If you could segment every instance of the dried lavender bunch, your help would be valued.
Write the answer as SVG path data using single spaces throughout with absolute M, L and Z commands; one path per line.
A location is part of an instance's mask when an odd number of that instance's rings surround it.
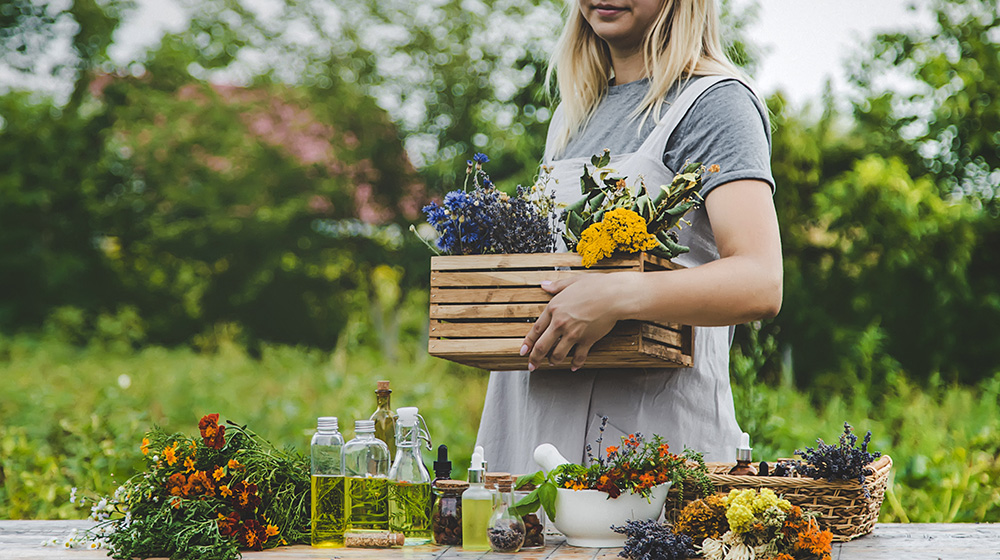
M 819 438 L 817 448 L 806 447 L 805 452 L 796 449 L 795 454 L 803 457 L 805 464 L 797 467 L 796 472 L 816 479 L 825 478 L 829 481 L 857 479 L 861 484 L 865 498 L 870 496 L 866 477 L 874 473 L 868 465 L 882 454 L 879 452 L 867 452 L 871 437 L 871 430 L 867 432 L 860 448 L 855 447 L 858 439 L 849 423 L 844 422 L 844 432 L 840 437 L 838 445 L 829 445 Z
M 454 255 L 551 252 L 554 247 L 554 194 L 539 197 L 539 184 L 531 190 L 518 186 L 514 197 L 497 190 L 482 167 L 490 159 L 484 154 L 478 153 L 468 163 L 464 188 L 447 193 L 441 204 L 433 202 L 423 208 L 428 222 L 439 234 L 435 245 L 445 254 Z
M 674 533 L 669 526 L 664 525 L 654 520 L 640 521 L 628 520 L 625 525 L 620 527 L 612 526 L 612 530 L 618 533 L 628 535 L 623 550 L 619 553 L 620 557 L 635 560 L 678 560 L 695 557 L 697 553 L 692 547 L 693 541 L 691 537 L 682 533 Z

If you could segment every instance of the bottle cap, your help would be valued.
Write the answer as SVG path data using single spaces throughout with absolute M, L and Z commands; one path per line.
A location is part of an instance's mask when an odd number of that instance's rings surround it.
M 469 470 L 474 470 L 483 471 L 485 467 L 482 455 L 480 451 L 475 451 L 472 456 Z
M 338 431 L 338 421 L 337 417 L 319 417 L 317 420 L 317 429 L 321 431 Z
M 370 420 L 355 420 L 355 432 L 364 433 L 374 433 L 374 421 Z
M 739 445 L 736 451 L 736 457 L 737 461 L 746 461 L 748 462 L 752 460 L 752 449 L 750 446 L 750 436 L 746 431 L 741 434 Z
M 485 456 L 485 452 L 483 446 L 476 445 L 474 449 L 474 454 L 477 453 L 479 454 L 482 465 L 482 470 L 486 470 L 488 467 L 488 463 Z
M 511 492 L 513 483 L 513 479 L 509 475 L 499 479 L 496 482 L 498 492 L 506 493 L 507 492 Z
M 501 481 L 506 480 L 510 478 L 510 474 L 505 472 L 485 472 L 484 475 L 484 480 L 486 488 L 491 488 L 498 487 Z
M 391 389 L 389 387 L 391 381 L 385 380 L 377 381 L 377 387 L 376 392 L 391 392 Z
M 452 468 L 452 464 L 450 460 L 448 460 L 448 450 L 446 445 L 443 444 L 438 446 L 438 458 L 433 464 L 433 468 L 436 478 L 449 480 Z
M 418 407 L 402 407 L 397 409 L 398 421 L 399 425 L 405 427 L 413 427 L 417 425 L 417 421 Z

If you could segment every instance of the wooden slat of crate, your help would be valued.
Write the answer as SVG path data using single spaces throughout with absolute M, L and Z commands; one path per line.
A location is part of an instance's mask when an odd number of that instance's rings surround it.
M 573 253 L 547 254 L 451 256 L 432 258 L 430 308 L 429 351 L 432 355 L 469 365 L 498 371 L 526 369 L 527 359 L 518 354 L 524 337 L 551 297 L 538 286 L 542 280 L 553 281 L 573 275 L 603 273 L 628 270 L 643 271 L 665 270 L 679 268 L 671 262 L 646 254 L 608 258 L 589 269 L 582 266 L 580 255 Z M 585 368 L 691 367 L 693 361 L 693 328 L 682 325 L 665 325 L 633 321 L 621 321 L 607 336 L 592 347 Z M 539 363 L 540 369 L 566 369 L 569 363 L 553 366 Z

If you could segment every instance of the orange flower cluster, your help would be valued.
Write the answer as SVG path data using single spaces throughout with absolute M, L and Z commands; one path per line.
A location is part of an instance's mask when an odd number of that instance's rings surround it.
M 199 429 L 205 445 L 211 449 L 220 450 L 225 446 L 225 426 L 219 426 L 218 422 L 219 418 L 219 414 L 211 414 L 203 416 L 199 423 Z
M 187 500 L 214 500 L 218 505 L 216 521 L 221 535 L 234 538 L 245 549 L 262 550 L 271 541 L 270 547 L 280 542 L 280 529 L 264 518 L 258 510 L 262 500 L 257 485 L 246 481 L 247 467 L 226 450 L 225 427 L 218 424 L 219 414 L 208 414 L 199 421 L 200 441 L 183 438 L 181 442 L 176 437 L 154 445 L 164 445 L 160 456 L 149 460 L 155 469 L 153 473 L 162 473 L 163 497 L 172 508 L 183 509 Z M 141 450 L 146 454 L 154 443 L 147 437 L 142 440 Z M 221 452 L 217 453 L 204 453 L 205 448 Z M 200 445 L 203 452 L 198 454 Z
M 685 459 L 669 452 L 669 445 L 658 436 L 654 436 L 653 440 L 647 441 L 639 434 L 630 434 L 622 438 L 621 446 L 609 446 L 605 448 L 606 458 L 592 458 L 591 467 L 571 473 L 560 474 L 557 482 L 561 487 L 578 490 L 585 489 L 595 489 L 608 493 L 611 498 L 616 498 L 624 492 L 635 492 L 647 497 L 653 488 L 671 480 L 671 473 L 686 465 Z
M 696 500 L 684 507 L 675 526 L 675 532 L 688 534 L 698 546 L 705 538 L 717 538 L 730 529 L 726 516 L 726 506 L 721 495 L 715 494 L 705 498 Z

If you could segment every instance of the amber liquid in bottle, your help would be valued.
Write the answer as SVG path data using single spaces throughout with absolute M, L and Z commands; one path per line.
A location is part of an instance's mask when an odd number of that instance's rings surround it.
M 396 417 L 391 409 L 390 402 L 391 389 L 389 387 L 389 381 L 378 381 L 376 392 L 376 409 L 370 418 L 375 424 L 375 437 L 385 443 L 388 447 L 390 460 L 394 458 L 396 454 L 395 432 L 396 428 Z

